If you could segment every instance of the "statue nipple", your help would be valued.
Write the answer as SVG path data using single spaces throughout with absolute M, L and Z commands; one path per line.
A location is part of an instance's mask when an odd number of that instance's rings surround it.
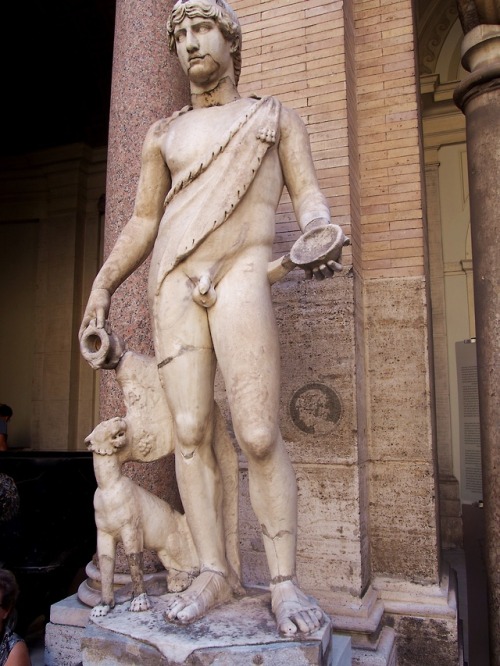
M 209 275 L 204 273 L 200 278 L 198 283 L 194 288 L 192 294 L 193 300 L 199 305 L 206 308 L 211 307 L 215 302 L 217 297 L 216 292 Z

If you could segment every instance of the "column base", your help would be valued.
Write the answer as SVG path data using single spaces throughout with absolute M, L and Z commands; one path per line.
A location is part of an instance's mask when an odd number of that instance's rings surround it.
M 440 585 L 422 585 L 394 579 L 379 577 L 373 581 L 373 586 L 384 605 L 384 613 L 385 623 L 394 627 L 397 635 L 398 666 L 412 666 L 417 663 L 436 664 L 443 666 L 455 666 L 462 662 L 462 641 L 459 633 L 456 580 L 445 568 Z
M 396 634 L 393 628 L 385 626 L 384 604 L 380 599 L 377 591 L 371 585 L 361 598 L 338 594 L 336 602 L 328 605 L 323 609 L 330 615 L 334 631 L 347 634 L 352 638 L 353 656 L 353 664 L 359 664 L 363 666 L 396 666 Z

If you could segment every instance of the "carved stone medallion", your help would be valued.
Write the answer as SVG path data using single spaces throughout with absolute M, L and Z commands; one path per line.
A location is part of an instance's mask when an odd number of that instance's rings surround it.
M 309 434 L 324 435 L 333 432 L 342 415 L 342 407 L 340 399 L 336 392 L 325 384 L 315 382 L 304 385 L 294 393 L 290 402 L 290 412 L 293 423 L 302 431 Z

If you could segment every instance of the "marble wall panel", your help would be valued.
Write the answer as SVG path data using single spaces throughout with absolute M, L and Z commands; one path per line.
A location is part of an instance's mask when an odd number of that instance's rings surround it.
M 425 281 L 419 277 L 384 280 L 370 280 L 365 287 L 366 328 L 368 417 L 368 452 L 370 461 L 369 484 L 369 504 L 372 562 L 374 572 L 436 582 L 438 575 L 438 529 L 436 517 L 436 488 L 429 356 L 428 303 Z
M 280 424 L 293 461 L 305 463 L 339 463 L 357 460 L 355 428 L 354 340 L 352 278 L 346 269 L 342 275 L 326 281 L 306 281 L 298 270 L 288 280 L 273 287 L 273 296 L 281 346 L 282 370 Z
M 368 301 L 370 305 L 367 319 L 370 389 L 371 454 L 373 458 L 412 459 L 430 460 L 431 439 L 429 358 L 428 353 L 429 338 L 427 326 L 425 282 L 419 278 L 402 280 L 378 280 L 367 283 Z

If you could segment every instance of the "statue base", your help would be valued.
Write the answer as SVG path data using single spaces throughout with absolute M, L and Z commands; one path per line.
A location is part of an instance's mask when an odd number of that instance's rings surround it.
M 229 602 L 211 610 L 206 616 L 188 625 L 173 624 L 164 620 L 163 616 L 166 606 L 166 597 L 151 597 L 152 610 L 132 614 L 128 609 L 129 603 L 117 605 L 110 614 L 89 623 L 79 631 L 79 663 L 85 666 L 111 666 L 118 663 L 124 666 L 135 666 L 139 663 L 146 663 L 150 666 L 175 666 L 179 664 L 234 666 L 271 663 L 275 666 L 350 666 L 352 662 L 350 636 L 332 635 L 330 622 L 326 624 L 312 635 L 287 638 L 279 636 L 270 608 L 270 594 L 254 590 L 246 597 Z M 48 662 L 51 666 L 70 663 L 69 655 L 60 654 L 59 658 L 53 653 Z M 62 600 L 60 611 L 51 620 L 70 616 L 61 607 L 67 602 L 74 605 L 76 601 Z M 51 634 L 56 629 L 52 623 Z

